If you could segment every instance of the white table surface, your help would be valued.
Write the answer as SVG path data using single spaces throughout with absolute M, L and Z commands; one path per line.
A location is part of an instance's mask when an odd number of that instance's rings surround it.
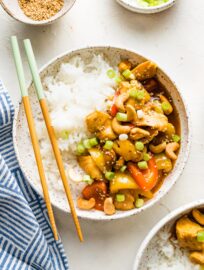
M 88 45 L 114 45 L 131 48 L 156 61 L 176 82 L 184 96 L 191 111 L 194 135 L 190 157 L 183 175 L 167 196 L 159 203 L 144 213 L 124 220 L 105 222 L 81 221 L 85 239 L 85 243 L 79 244 L 71 218 L 56 210 L 57 223 L 72 270 L 128 270 L 132 269 L 135 254 L 141 242 L 151 227 L 171 210 L 195 199 L 204 197 L 203 189 L 204 185 L 204 145 L 203 141 L 204 135 L 204 40 L 204 0 L 178 0 L 176 5 L 169 10 L 159 14 L 151 15 L 142 15 L 131 13 L 120 6 L 113 0 L 77 0 L 71 11 L 62 19 L 53 25 L 45 27 L 35 27 L 24 25 L 11 19 L 4 11 L 0 9 L 0 76 L 11 94 L 14 104 L 19 100 L 19 90 L 10 48 L 9 39 L 11 35 L 16 34 L 20 40 L 30 38 L 33 44 L 39 66 L 43 65 L 51 58 L 67 50 Z M 27 80 L 30 77 L 27 71 Z

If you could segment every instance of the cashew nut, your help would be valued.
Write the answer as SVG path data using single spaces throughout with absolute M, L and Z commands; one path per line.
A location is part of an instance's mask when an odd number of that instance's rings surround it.
M 120 134 L 128 134 L 130 132 L 131 128 L 130 126 L 121 125 L 119 121 L 115 118 L 112 120 L 112 129 L 113 129 L 115 133 Z
M 94 208 L 94 207 L 96 203 L 95 199 L 93 198 L 88 199 L 90 200 L 86 200 L 80 197 L 77 199 L 77 204 L 78 208 L 82 209 L 83 210 L 89 210 L 93 208 Z
M 166 149 L 166 142 L 164 142 L 160 144 L 155 146 L 156 145 L 151 144 L 149 145 L 150 151 L 156 154 L 158 154 L 162 152 Z
M 192 212 L 192 214 L 194 218 L 200 225 L 204 225 L 204 214 L 199 211 L 198 209 L 194 209 Z
M 180 145 L 176 142 L 171 142 L 173 143 L 168 143 L 166 146 L 166 150 L 165 152 L 168 157 L 173 160 L 176 160 L 177 158 L 177 156 L 174 152 L 179 149 Z
M 150 136 L 150 133 L 147 131 L 143 129 L 139 128 L 134 127 L 136 128 L 131 129 L 130 133 L 130 137 L 132 140 L 136 140 L 146 137 Z
M 135 109 L 132 105 L 128 105 L 126 106 L 127 116 L 127 120 L 130 121 L 136 122 L 137 120 L 137 114 Z
M 203 265 L 203 253 L 200 251 L 193 251 L 195 252 L 191 252 L 189 257 L 192 263 L 199 265 Z
M 70 168 L 68 171 L 68 175 L 71 180 L 71 181 L 76 182 L 77 182 L 77 183 L 82 181 L 82 177 L 78 174 L 76 172 L 74 169 Z
M 124 102 L 127 101 L 128 97 L 129 99 L 129 93 L 125 92 L 121 94 L 116 98 L 115 103 L 116 107 L 121 111 L 123 112 L 125 111 Z
M 113 199 L 110 197 L 111 198 L 106 198 L 104 202 L 104 211 L 106 215 L 111 215 L 115 214 L 116 210 L 115 211 L 115 207 L 113 203 Z

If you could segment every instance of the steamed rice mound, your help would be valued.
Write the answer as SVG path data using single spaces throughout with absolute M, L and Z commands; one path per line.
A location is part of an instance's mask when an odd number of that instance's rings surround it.
M 76 180 L 82 178 L 84 173 L 76 161 L 76 147 L 79 142 L 90 136 L 85 125 L 85 117 L 90 113 L 96 110 L 105 111 L 108 104 L 107 97 L 114 94 L 115 83 L 106 74 L 108 69 L 112 68 L 104 59 L 102 55 L 94 55 L 87 64 L 80 56 L 73 57 L 68 63 L 61 64 L 59 71 L 55 77 L 51 76 L 45 78 L 43 83 L 46 90 L 45 92 L 47 101 L 49 108 L 52 123 L 56 132 L 60 149 L 61 150 L 66 172 L 69 179 L 70 173 Z M 44 166 L 48 182 L 50 187 L 56 190 L 63 191 L 62 185 L 47 133 L 43 119 L 39 118 L 36 123 Z M 79 194 L 85 183 L 71 183 L 74 197 Z M 61 136 L 65 131 L 69 135 L 66 139 Z

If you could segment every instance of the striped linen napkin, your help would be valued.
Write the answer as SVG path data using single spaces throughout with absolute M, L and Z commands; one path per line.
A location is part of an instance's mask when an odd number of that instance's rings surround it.
M 0 80 L 0 269 L 5 270 L 69 270 L 68 263 L 61 241 L 55 242 L 51 229 L 44 200 L 34 191 L 25 178 L 20 168 L 16 158 L 13 145 L 12 130 L 12 125 L 14 114 L 14 109 L 9 96 Z

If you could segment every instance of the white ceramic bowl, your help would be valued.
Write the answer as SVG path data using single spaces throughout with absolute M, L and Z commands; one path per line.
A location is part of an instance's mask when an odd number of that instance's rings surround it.
M 134 12 L 146 14 L 151 14 L 160 12 L 165 10 L 171 7 L 175 4 L 176 0 L 169 0 L 168 2 L 158 6 L 150 7 L 144 7 L 139 4 L 138 4 L 136 0 L 134 0 L 134 4 L 133 2 L 132 4 L 133 0 L 116 0 L 118 3 L 127 9 L 132 11 Z
M 142 208 L 123 212 L 118 211 L 114 216 L 106 216 L 102 211 L 84 211 L 77 209 L 77 212 L 80 217 L 97 220 L 107 220 L 123 218 L 136 214 L 148 208 L 157 202 L 171 189 L 183 170 L 186 163 L 189 152 L 191 136 L 189 130 L 189 117 L 181 96 L 175 85 L 169 77 L 159 67 L 157 75 L 159 81 L 167 88 L 169 93 L 173 99 L 178 111 L 181 125 L 181 133 L 182 141 L 178 159 L 173 170 L 165 180 L 161 188 L 156 193 L 153 199 L 149 200 Z M 24 173 L 32 186 L 41 194 L 42 194 L 40 183 L 38 179 L 38 175 L 32 148 L 28 133 L 27 124 L 22 103 L 20 103 L 19 109 L 16 110 L 13 130 L 14 134 L 14 143 L 18 159 Z M 55 58 L 43 67 L 41 68 L 40 73 L 42 79 L 47 75 L 55 75 L 57 72 L 61 63 L 68 62 L 71 57 L 79 55 L 85 60 L 90 58 L 94 53 L 99 54 L 103 54 L 109 63 L 114 66 L 118 64 L 121 59 L 129 59 L 135 64 L 141 63 L 147 59 L 133 51 L 112 47 L 91 47 L 68 52 Z M 50 194 L 53 205 L 64 211 L 68 211 L 66 198 L 64 194 L 59 192 L 54 192 Z M 29 87 L 29 94 L 34 116 L 36 116 L 40 109 L 32 83 Z
M 158 222 L 148 234 L 142 243 L 137 253 L 134 264 L 133 270 L 139 270 L 146 269 L 145 267 L 150 259 L 154 256 L 155 252 L 155 246 L 151 248 L 151 242 L 156 235 L 165 227 L 165 231 L 169 230 L 170 233 L 173 225 L 174 226 L 175 222 L 182 216 L 189 213 L 192 210 L 196 208 L 197 209 L 204 208 L 204 200 L 198 200 L 185 205 L 184 205 L 170 213 L 162 219 L 162 220 Z M 156 250 L 157 254 L 160 250 Z M 154 248 L 154 253 L 153 251 Z
M 58 19 L 66 14 L 71 8 L 74 4 L 76 0 L 64 0 L 64 5 L 62 9 L 56 14 L 52 17 L 46 20 L 41 21 L 37 21 L 33 20 L 25 15 L 20 7 L 18 3 L 18 0 L 2 0 L 1 3 L 2 6 L 7 13 L 12 17 L 18 21 L 22 22 L 26 24 L 35 25 L 43 25 L 50 24 L 54 22 Z

